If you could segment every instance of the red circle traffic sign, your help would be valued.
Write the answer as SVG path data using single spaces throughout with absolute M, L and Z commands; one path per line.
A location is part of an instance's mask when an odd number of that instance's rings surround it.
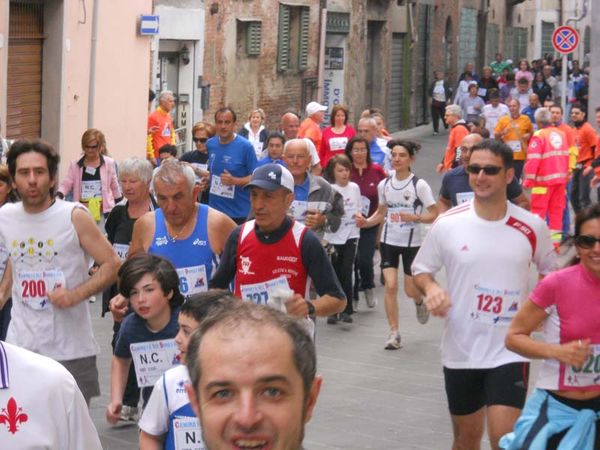
M 577 31 L 573 27 L 567 26 L 560 26 L 554 30 L 552 37 L 552 42 L 554 49 L 558 52 L 562 54 L 568 54 L 573 52 L 577 47 L 579 43 L 579 36 Z

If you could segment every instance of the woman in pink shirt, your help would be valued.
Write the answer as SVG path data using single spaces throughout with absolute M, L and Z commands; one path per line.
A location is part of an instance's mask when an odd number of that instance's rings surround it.
M 507 348 L 528 358 L 543 359 L 534 393 L 529 399 L 521 416 L 515 426 L 515 431 L 504 437 L 500 444 L 503 449 L 524 448 L 522 443 L 535 437 L 537 445 L 547 441 L 546 447 L 527 447 L 552 449 L 565 448 L 586 450 L 600 448 L 600 435 L 596 429 L 600 414 L 600 204 L 580 211 L 576 218 L 574 242 L 576 255 L 568 267 L 552 273 L 540 281 L 516 315 L 507 333 L 506 344 Z M 543 324 L 543 339 L 532 339 L 531 334 Z
M 529 63 L 526 59 L 520 59 L 517 72 L 515 74 L 515 79 L 518 84 L 518 79 L 525 78 L 528 80 L 528 88 L 531 88 L 533 77 Z
M 346 145 L 357 133 L 352 126 L 347 124 L 349 116 L 349 112 L 347 108 L 340 104 L 336 104 L 332 109 L 330 119 L 331 126 L 326 127 L 323 131 L 319 154 L 321 166 L 325 168 L 329 160 L 334 155 L 344 153 Z

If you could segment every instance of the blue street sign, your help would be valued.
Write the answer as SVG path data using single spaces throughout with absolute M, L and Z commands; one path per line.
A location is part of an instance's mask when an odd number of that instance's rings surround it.
M 140 15 L 140 35 L 159 35 L 159 15 Z

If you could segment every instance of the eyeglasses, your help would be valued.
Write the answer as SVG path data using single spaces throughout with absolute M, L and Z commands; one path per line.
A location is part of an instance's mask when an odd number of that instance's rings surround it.
M 196 143 L 200 142 L 201 143 L 206 143 L 208 139 L 209 138 L 193 138 L 193 141 Z
M 484 167 L 477 165 L 470 165 L 466 166 L 466 171 L 471 174 L 478 175 L 479 175 L 481 171 L 483 171 L 485 175 L 491 176 L 493 175 L 497 175 L 502 169 L 502 167 L 494 166 L 484 166 Z
M 592 249 L 595 245 L 596 243 L 600 243 L 600 239 L 590 235 L 580 235 L 576 237 L 575 238 L 575 245 L 581 248 L 586 249 Z
M 95 149 L 99 148 L 99 144 L 95 144 L 97 145 L 84 145 L 84 148 L 91 149 Z

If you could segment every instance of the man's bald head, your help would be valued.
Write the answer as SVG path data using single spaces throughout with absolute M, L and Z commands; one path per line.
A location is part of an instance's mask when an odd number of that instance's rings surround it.
M 300 124 L 300 119 L 295 113 L 291 112 L 287 112 L 282 115 L 280 122 L 280 127 L 287 141 L 288 140 L 297 138 L 298 131 Z
M 472 133 L 465 136 L 461 142 L 461 160 L 463 165 L 468 166 L 471 153 L 471 149 L 476 145 L 483 141 L 483 137 L 480 134 Z

